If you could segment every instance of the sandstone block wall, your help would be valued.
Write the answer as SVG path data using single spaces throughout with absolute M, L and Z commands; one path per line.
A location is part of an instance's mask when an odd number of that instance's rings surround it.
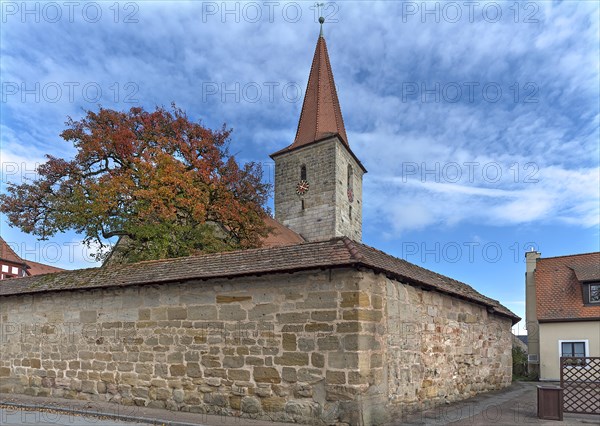
M 335 269 L 312 272 L 107 289 L 0 297 L 2 348 L 0 352 L 0 391 L 35 395 L 110 401 L 120 404 L 314 424 L 382 424 L 396 410 L 464 398 L 478 392 L 510 384 L 510 321 L 501 319 L 469 303 L 434 293 L 422 291 L 369 271 Z
M 207 413 L 216 413 L 285 421 L 357 424 L 358 412 L 350 404 L 382 371 L 382 337 L 376 329 L 383 320 L 382 297 L 360 292 L 363 272 L 334 270 L 326 272 L 202 282 L 193 282 L 88 291 L 66 291 L 29 296 L 11 296 L 0 299 L 3 336 L 0 360 L 0 391 L 36 395 L 108 401 L 125 404 Z
M 386 314 L 387 320 L 386 345 L 388 373 L 388 394 L 390 404 L 408 411 L 428 408 L 435 405 L 464 399 L 484 391 L 499 389 L 510 385 L 512 380 L 512 339 L 510 319 L 488 313 L 485 307 L 439 293 L 420 289 L 386 279 Z

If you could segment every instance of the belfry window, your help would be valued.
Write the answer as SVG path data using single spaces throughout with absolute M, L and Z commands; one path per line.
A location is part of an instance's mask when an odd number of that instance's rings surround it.
M 300 180 L 307 180 L 307 176 L 306 167 L 305 165 L 302 165 L 300 169 Z
M 347 189 L 350 191 L 354 190 L 353 189 L 353 170 L 351 165 L 348 165 L 347 170 Z
M 347 170 L 347 196 L 350 203 L 354 201 L 353 180 L 353 171 L 352 166 L 348 163 Z

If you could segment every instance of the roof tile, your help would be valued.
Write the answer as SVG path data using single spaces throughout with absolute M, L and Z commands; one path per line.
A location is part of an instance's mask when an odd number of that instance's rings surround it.
M 345 146 L 350 149 L 338 98 L 336 88 L 327 50 L 326 42 L 324 36 L 319 36 L 312 63 L 296 135 L 293 144 L 271 155 L 278 155 L 315 142 L 337 135 Z

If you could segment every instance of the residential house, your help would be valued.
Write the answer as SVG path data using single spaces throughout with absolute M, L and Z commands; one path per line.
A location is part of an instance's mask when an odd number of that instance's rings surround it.
M 528 334 L 529 372 L 539 372 L 540 380 L 560 380 L 560 356 L 600 356 L 600 252 L 543 258 L 539 252 L 531 251 L 526 254 L 526 323 Z
M 31 276 L 63 271 L 63 269 L 41 263 L 23 259 L 18 255 L 15 252 L 5 240 L 0 237 L 0 280 L 12 278 Z

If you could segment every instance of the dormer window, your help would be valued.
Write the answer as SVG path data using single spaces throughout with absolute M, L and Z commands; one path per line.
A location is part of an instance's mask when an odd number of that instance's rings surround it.
M 596 263 L 584 266 L 574 266 L 570 267 L 574 272 L 577 280 L 580 283 L 582 292 L 584 305 L 589 306 L 595 306 L 600 305 L 600 268 Z
M 589 303 L 592 304 L 600 304 L 600 283 L 593 283 L 588 286 L 589 295 Z
M 600 305 L 600 282 L 594 281 L 587 283 L 582 283 L 583 302 L 585 306 L 596 305 Z

